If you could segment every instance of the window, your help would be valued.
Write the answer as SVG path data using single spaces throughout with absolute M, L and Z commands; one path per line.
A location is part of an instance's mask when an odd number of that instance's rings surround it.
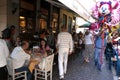
M 62 23 L 63 25 L 61 26 L 67 26 L 67 15 L 63 14 L 63 19 Z
M 26 31 L 25 27 L 26 25 L 26 18 L 24 16 L 20 16 L 20 33 L 25 33 Z

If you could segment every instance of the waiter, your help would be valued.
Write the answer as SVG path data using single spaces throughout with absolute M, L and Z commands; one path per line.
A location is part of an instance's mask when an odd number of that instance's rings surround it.
M 6 43 L 2 38 L 1 40 L 2 35 L 1 37 L 1 31 L 0 33 L 0 80 L 7 80 L 8 77 L 8 73 L 6 65 L 7 65 L 7 59 L 9 55 L 9 51 Z
M 58 53 L 58 57 L 59 71 L 60 80 L 63 80 L 64 78 L 64 74 L 66 74 L 67 69 L 68 55 L 71 54 L 71 53 L 73 49 L 73 42 L 71 34 L 67 32 L 67 27 L 66 26 L 62 26 L 61 29 L 63 31 L 58 34 L 57 43 Z

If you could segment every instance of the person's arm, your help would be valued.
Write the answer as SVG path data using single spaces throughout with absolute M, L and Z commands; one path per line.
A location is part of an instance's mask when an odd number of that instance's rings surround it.
M 26 55 L 24 55 L 26 60 L 30 60 L 31 58 L 31 56 L 30 55 L 26 53 Z
M 5 57 L 8 58 L 9 54 L 9 50 L 5 41 L 4 40 L 4 45 Z
M 70 54 L 73 50 L 73 42 L 71 34 L 70 37 Z
M 56 45 L 57 49 L 58 49 L 60 42 L 60 34 L 58 34 L 57 40 L 57 44 Z
M 94 48 L 95 45 L 94 44 L 94 37 L 91 33 L 91 36 L 90 37 Z

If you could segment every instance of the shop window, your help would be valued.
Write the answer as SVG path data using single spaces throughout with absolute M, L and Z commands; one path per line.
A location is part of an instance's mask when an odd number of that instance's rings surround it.
M 34 29 L 32 28 L 34 27 L 33 24 L 33 19 L 31 18 L 27 18 L 27 33 L 32 33 Z
M 71 32 L 72 26 L 72 18 L 70 16 L 68 19 L 68 32 L 72 33 Z
M 58 14 L 57 13 L 53 13 L 52 19 L 53 17 L 52 22 L 51 26 L 52 24 L 51 28 L 52 26 L 52 32 L 55 33 L 56 33 L 56 30 L 58 26 Z
M 44 19 L 40 19 L 40 30 L 48 28 L 47 27 L 47 21 Z
M 67 26 L 67 15 L 63 14 L 63 22 L 62 20 L 63 25 L 61 26 Z
M 20 33 L 25 33 L 26 31 L 26 27 L 25 29 L 26 25 L 26 18 L 24 16 L 20 16 Z
M 20 33 L 32 33 L 33 31 L 33 19 L 31 18 L 26 17 L 22 16 L 20 16 Z

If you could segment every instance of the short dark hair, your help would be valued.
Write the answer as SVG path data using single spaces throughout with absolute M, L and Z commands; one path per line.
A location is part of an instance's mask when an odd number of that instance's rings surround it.
M 11 29 L 15 29 L 15 26 L 13 25 L 10 26 Z
M 87 30 L 86 29 L 85 35 L 89 35 L 87 34 L 91 33 Z
M 30 43 L 27 41 L 22 41 L 21 44 L 21 46 L 24 46 L 26 43 Z
M 60 29 L 66 29 L 68 28 L 64 25 L 60 27 L 62 28 Z

